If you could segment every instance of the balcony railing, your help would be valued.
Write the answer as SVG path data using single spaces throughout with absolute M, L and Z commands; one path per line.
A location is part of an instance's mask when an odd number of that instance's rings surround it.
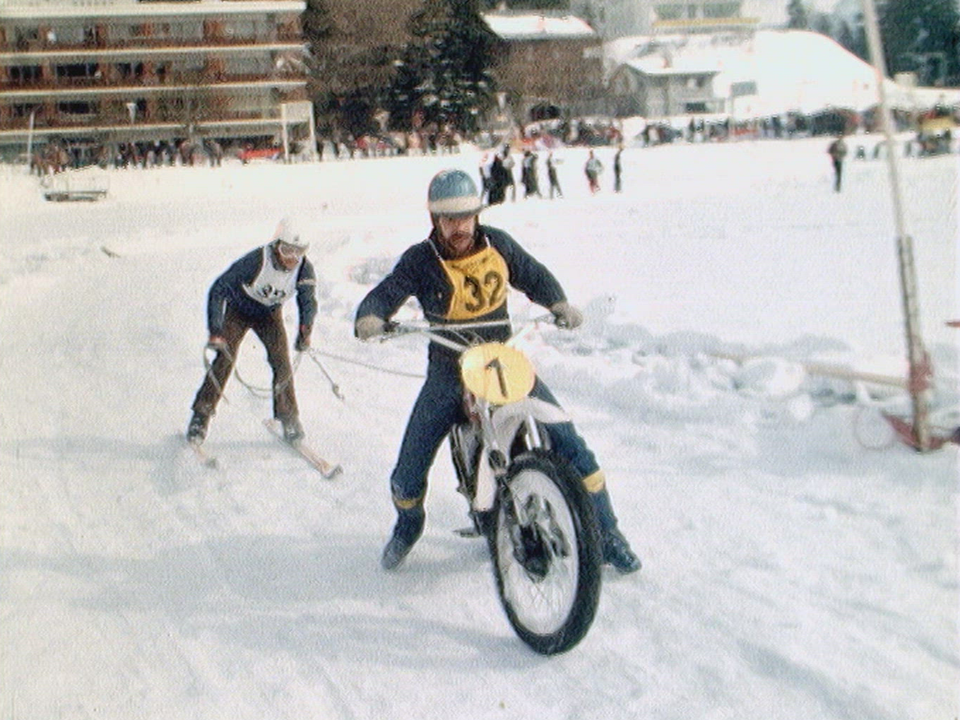
M 161 93 L 191 89 L 215 89 L 220 86 L 241 84 L 276 85 L 306 83 L 307 74 L 296 72 L 283 72 L 236 74 L 209 72 L 200 74 L 192 73 L 168 73 L 156 75 L 110 79 L 102 77 L 63 77 L 51 79 L 8 79 L 0 82 L 0 100 L 5 93 L 34 94 L 57 92 L 61 94 L 77 91 L 85 95 L 94 94 L 98 91 L 145 93 Z
M 132 39 L 99 40 L 93 39 L 80 43 L 67 43 L 43 40 L 19 41 L 0 43 L 0 53 L 15 53 L 20 56 L 34 54 L 40 57 L 47 56 L 52 53 L 79 52 L 87 53 L 94 52 L 108 54 L 112 51 L 147 50 L 201 50 L 206 48 L 253 47 L 260 45 L 280 45 L 301 46 L 305 44 L 301 35 L 295 33 L 279 32 L 274 34 L 249 37 L 210 37 L 186 39 L 159 37 L 144 37 Z
M 34 131 L 47 130 L 72 130 L 96 126 L 114 126 L 132 130 L 149 128 L 158 125 L 205 123 L 281 122 L 281 115 L 278 109 L 265 110 L 261 112 L 247 111 L 201 111 L 189 113 L 181 109 L 172 108 L 153 112 L 149 118 L 137 117 L 133 123 L 125 110 L 121 112 L 115 110 L 99 113 L 72 116 L 63 114 L 50 118 L 39 116 L 35 117 L 33 127 Z M 30 127 L 29 119 L 17 117 L 11 120 L 0 122 L 0 131 L 28 131 Z

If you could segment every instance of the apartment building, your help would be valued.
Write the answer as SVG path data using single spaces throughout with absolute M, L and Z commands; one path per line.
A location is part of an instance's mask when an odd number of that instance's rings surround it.
M 306 6 L 302 0 L 196 0 L 192 2 L 139 2 L 135 0 L 7 0 L 0 4 L 0 151 L 55 139 L 66 144 L 93 144 L 168 141 L 180 139 L 261 140 L 281 135 L 289 122 L 306 120 L 312 129 L 312 108 L 307 100 L 300 16 Z

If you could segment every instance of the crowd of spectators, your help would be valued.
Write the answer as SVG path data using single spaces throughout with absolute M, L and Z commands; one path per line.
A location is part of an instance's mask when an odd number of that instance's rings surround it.
M 811 115 L 792 113 L 742 121 L 715 115 L 651 122 L 634 122 L 605 117 L 542 120 L 478 134 L 469 138 L 451 129 L 429 126 L 409 132 L 379 132 L 357 136 L 336 132 L 321 133 L 314 148 L 303 138 L 290 139 L 286 153 L 277 137 L 241 142 L 209 138 L 162 140 L 150 142 L 120 142 L 97 145 L 66 144 L 55 139 L 37 147 L 29 159 L 31 171 L 41 175 L 91 165 L 116 168 L 143 168 L 165 166 L 220 166 L 226 156 L 246 163 L 254 160 L 331 161 L 403 155 L 432 155 L 457 153 L 465 141 L 486 150 L 508 143 L 520 150 L 548 151 L 563 147 L 579 146 L 591 148 L 606 146 L 650 147 L 677 142 L 700 143 L 763 139 L 786 139 L 824 135 L 873 133 L 878 130 L 878 117 L 872 111 L 860 114 L 851 111 L 828 109 Z M 950 128 L 938 128 L 934 134 L 923 124 L 931 119 L 953 126 L 958 121 L 956 108 L 935 108 L 922 113 L 893 113 L 896 131 L 917 130 L 917 140 L 906 143 L 905 155 L 950 152 L 952 140 Z

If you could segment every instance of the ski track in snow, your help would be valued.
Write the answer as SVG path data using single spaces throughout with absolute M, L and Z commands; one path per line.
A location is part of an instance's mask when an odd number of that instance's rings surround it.
M 382 573 L 378 555 L 394 519 L 386 483 L 403 427 L 424 367 L 424 347 L 414 338 L 364 346 L 351 338 L 355 303 L 428 228 L 423 197 L 430 175 L 449 164 L 475 172 L 480 154 L 292 166 L 260 165 L 108 172 L 110 195 L 94 204 L 45 204 L 20 168 L 0 168 L 0 718 L 515 718 L 949 720 L 958 714 L 956 447 L 921 456 L 901 446 L 869 451 L 854 438 L 855 390 L 848 382 L 808 376 L 795 362 L 813 359 L 889 374 L 903 374 L 903 343 L 888 183 L 883 163 L 849 161 L 841 195 L 832 194 L 824 139 L 625 151 L 623 194 L 587 195 L 580 150 L 563 150 L 564 201 L 521 201 L 486 211 L 484 221 L 506 228 L 556 273 L 587 319 L 578 332 L 536 331 L 524 345 L 605 466 L 621 525 L 646 563 L 638 575 L 622 578 L 607 570 L 598 617 L 583 643 L 562 657 L 538 658 L 514 637 L 502 613 L 483 545 L 453 535 L 467 520 L 444 447 L 432 470 L 426 534 L 399 573 Z M 235 257 L 268 238 L 280 215 L 294 210 L 317 228 L 310 254 L 321 276 L 315 346 L 347 399 L 335 399 L 319 369 L 305 359 L 295 379 L 310 443 L 346 473 L 327 481 L 263 430 L 270 403 L 231 380 L 206 444 L 221 468 L 202 469 L 181 438 L 203 369 L 205 295 L 209 284 Z M 915 241 L 923 325 L 936 369 L 935 408 L 946 414 L 957 402 L 957 338 L 942 322 L 957 316 L 956 157 L 904 161 L 905 207 Z M 237 366 L 251 386 L 269 384 L 262 346 L 250 335 Z M 874 387 L 871 403 L 904 404 L 898 391 Z M 514 315 L 533 318 L 542 311 L 513 296 Z M 722 352 L 760 356 L 744 367 L 714 356 Z

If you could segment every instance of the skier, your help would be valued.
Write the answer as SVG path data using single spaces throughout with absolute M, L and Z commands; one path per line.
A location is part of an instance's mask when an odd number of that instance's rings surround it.
M 831 157 L 834 173 L 834 186 L 835 192 L 841 192 L 842 168 L 844 159 L 847 153 L 847 146 L 843 139 L 843 133 L 840 133 L 834 141 L 828 146 L 828 153 Z
M 411 296 L 416 297 L 426 318 L 438 324 L 509 319 L 505 283 L 522 291 L 533 301 L 550 309 L 560 327 L 575 328 L 583 322 L 580 311 L 568 303 L 558 280 L 504 231 L 478 223 L 482 206 L 475 183 L 466 172 L 446 169 L 433 177 L 428 190 L 428 208 L 433 226 L 427 238 L 405 251 L 392 271 L 361 302 L 356 313 L 355 336 L 365 341 L 385 333 L 388 321 Z M 429 347 L 427 378 L 414 405 L 390 480 L 393 502 L 398 515 L 392 536 L 382 552 L 381 565 L 392 570 L 402 562 L 422 533 L 425 520 L 424 502 L 428 472 L 439 446 L 454 424 L 464 420 L 462 402 L 463 392 L 457 353 L 432 342 Z M 553 449 L 568 460 L 581 479 L 595 505 L 602 538 L 604 560 L 624 574 L 640 569 L 640 562 L 619 530 L 603 475 L 592 452 L 570 422 L 547 427 Z M 510 332 L 506 326 L 478 327 L 472 333 L 485 341 L 506 340 Z M 557 404 L 549 389 L 538 379 L 530 395 Z
M 593 151 L 591 150 L 587 161 L 585 165 L 585 173 L 587 178 L 590 191 L 594 194 L 599 191 L 599 176 L 603 168 L 602 163 L 595 156 Z
M 273 415 L 282 424 L 284 437 L 288 442 L 297 442 L 305 436 L 300 423 L 281 305 L 295 294 L 299 311 L 299 329 L 294 347 L 299 352 L 309 348 L 311 331 L 317 308 L 315 293 L 316 279 L 313 265 L 305 256 L 308 246 L 290 219 L 281 220 L 270 242 L 242 256 L 214 281 L 208 293 L 207 320 L 209 335 L 207 347 L 217 353 L 192 404 L 193 413 L 186 435 L 191 443 L 199 444 L 205 438 L 210 418 L 214 414 L 225 384 L 233 368 L 241 342 L 247 331 L 252 329 L 264 344 L 273 374 Z

